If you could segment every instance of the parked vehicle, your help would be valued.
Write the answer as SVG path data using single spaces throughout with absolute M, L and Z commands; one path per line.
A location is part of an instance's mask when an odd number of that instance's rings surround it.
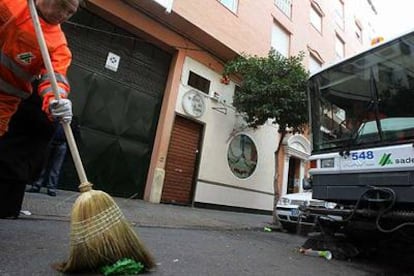
M 290 232 L 296 232 L 300 230 L 299 227 L 310 228 L 315 226 L 317 215 L 307 213 L 302 211 L 304 207 L 308 206 L 324 208 L 335 208 L 336 204 L 328 202 L 321 200 L 312 199 L 312 191 L 306 191 L 299 193 L 294 193 L 283 195 L 279 200 L 277 204 L 277 214 L 280 221 L 284 229 Z

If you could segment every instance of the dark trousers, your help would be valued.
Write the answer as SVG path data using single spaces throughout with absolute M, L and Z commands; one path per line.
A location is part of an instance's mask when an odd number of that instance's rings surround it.
M 25 185 L 32 182 L 39 177 L 42 168 L 45 161 L 48 145 L 54 132 L 54 126 L 47 117 L 41 110 L 41 100 L 35 91 L 31 97 L 21 103 L 18 110 L 13 116 L 9 125 L 9 130 L 4 136 L 0 137 L 0 218 L 10 216 L 17 216 L 20 211 L 24 195 Z
M 46 164 L 41 173 L 39 179 L 32 183 L 34 184 L 31 185 L 39 189 L 43 186 L 47 187 L 48 191 L 55 191 L 58 186 L 58 182 L 61 168 L 64 161 L 67 149 L 67 145 L 66 142 L 57 143 L 52 141 L 49 146 L 49 150 Z
M 10 180 L 8 183 L 3 180 L 0 186 L 0 218 L 14 217 L 18 217 L 19 215 L 24 196 L 25 188 L 25 182 L 21 182 L 14 180 Z

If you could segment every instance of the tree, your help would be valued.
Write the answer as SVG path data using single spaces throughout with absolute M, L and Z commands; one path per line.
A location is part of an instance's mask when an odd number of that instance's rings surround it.
M 233 100 L 233 104 L 237 112 L 241 114 L 249 127 L 256 128 L 264 124 L 268 119 L 272 119 L 274 123 L 279 125 L 278 131 L 281 135 L 275 155 L 274 199 L 273 218 L 273 225 L 280 227 L 280 223 L 277 217 L 276 205 L 279 198 L 279 192 L 277 180 L 278 160 L 280 146 L 284 138 L 288 132 L 299 133 L 303 133 L 305 127 L 308 121 L 308 114 L 306 90 L 306 82 L 308 78 L 308 71 L 303 67 L 302 62 L 304 55 L 302 52 L 297 56 L 293 56 L 286 58 L 282 56 L 274 50 L 270 50 L 267 57 L 261 57 L 243 54 L 225 64 L 223 73 L 224 79 L 231 75 L 237 75 L 241 80 L 240 87 L 235 94 Z

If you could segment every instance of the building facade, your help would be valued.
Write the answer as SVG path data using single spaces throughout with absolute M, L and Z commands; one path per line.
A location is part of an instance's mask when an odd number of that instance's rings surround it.
M 223 65 L 241 53 L 265 56 L 272 47 L 285 56 L 297 55 L 300 51 L 305 53 L 304 64 L 311 72 L 368 47 L 375 30 L 371 23 L 376 13 L 370 0 L 262 0 L 258 1 L 232 0 L 127 0 L 118 1 L 88 0 L 86 10 L 81 11 L 64 26 L 75 59 L 69 74 L 72 85 L 75 121 L 78 128 L 78 141 L 89 177 L 95 185 L 115 195 L 140 198 L 148 201 L 212 207 L 216 206 L 268 212 L 273 210 L 274 178 L 278 177 L 279 191 L 283 194 L 302 190 L 299 184 L 306 175 L 306 160 L 310 153 L 310 142 L 305 135 L 289 135 L 282 141 L 278 165 L 276 169 L 274 154 L 279 144 L 277 126 L 269 123 L 256 130 L 248 129 L 232 106 L 232 97 L 237 91 L 237 83 L 222 77 Z M 64 175 L 66 180 L 74 177 L 69 167 Z M 65 183 L 66 188 L 75 188 Z

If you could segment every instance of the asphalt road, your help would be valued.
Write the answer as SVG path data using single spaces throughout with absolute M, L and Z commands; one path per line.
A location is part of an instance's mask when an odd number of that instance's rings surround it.
M 135 228 L 145 243 L 155 256 L 158 264 L 157 269 L 148 275 L 347 275 L 412 275 L 410 271 L 404 271 L 407 267 L 402 266 L 397 262 L 388 262 L 380 258 L 346 261 L 342 261 L 333 259 L 328 261 L 322 258 L 302 255 L 297 250 L 305 241 L 306 237 L 302 236 L 278 232 L 267 232 L 256 230 L 209 230 L 185 228 L 141 227 Z M 67 257 L 69 244 L 69 221 L 56 218 L 37 218 L 32 216 L 16 220 L 0 220 L 0 275 L 20 276 L 33 275 L 60 275 L 50 267 L 51 263 L 62 261 Z

